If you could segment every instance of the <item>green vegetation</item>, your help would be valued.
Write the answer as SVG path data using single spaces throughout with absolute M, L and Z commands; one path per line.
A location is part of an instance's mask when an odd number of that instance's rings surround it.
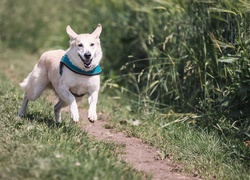
M 155 0 L 147 1 L 143 0 L 111 1 L 92 0 L 54 1 L 45 0 L 41 1 L 25 0 L 15 2 L 6 0 L 1 0 L 0 5 L 0 42 L 1 50 L 7 50 L 2 56 L 6 56 L 6 61 L 1 63 L 1 67 L 7 67 L 14 70 L 11 76 L 24 77 L 32 66 L 23 66 L 24 62 L 28 63 L 32 56 L 26 54 L 16 57 L 14 53 L 7 53 L 9 48 L 32 53 L 41 53 L 44 49 L 67 48 L 68 38 L 65 32 L 65 28 L 68 23 L 78 32 L 91 32 L 99 22 L 103 25 L 103 32 L 101 38 L 104 52 L 103 65 L 103 88 L 106 96 L 117 96 L 107 104 L 107 98 L 101 99 L 100 104 L 102 109 L 110 112 L 110 127 L 125 131 L 132 136 L 137 136 L 162 150 L 161 158 L 172 157 L 177 161 L 181 161 L 189 171 L 196 171 L 205 178 L 228 179 L 249 179 L 250 159 L 250 110 L 250 81 L 250 4 L 248 0 Z M 140 120 L 140 126 L 133 126 L 133 120 Z M 15 61 L 13 66 L 9 60 L 19 58 L 21 62 Z M 21 69 L 15 70 L 15 65 Z M 116 97 L 122 98 L 117 102 Z
M 107 127 L 111 129 L 113 128 L 118 131 L 126 132 L 130 136 L 142 138 L 147 143 L 152 145 L 160 149 L 159 156 L 158 158 L 162 159 L 169 158 L 184 165 L 184 170 L 193 173 L 194 176 L 200 176 L 204 179 L 249 179 L 249 148 L 244 145 L 241 139 L 237 139 L 231 135 L 223 136 L 215 131 L 209 132 L 205 129 L 198 127 L 194 124 L 186 122 L 188 118 L 188 114 L 180 114 L 172 112 L 168 114 L 159 114 L 153 110 L 142 114 L 139 114 L 132 109 L 130 105 L 124 106 L 125 103 L 121 105 L 116 105 L 111 113 L 112 117 Z M 176 168 L 176 172 L 183 171 L 182 166 Z M 135 125 L 133 124 L 139 120 L 140 125 Z

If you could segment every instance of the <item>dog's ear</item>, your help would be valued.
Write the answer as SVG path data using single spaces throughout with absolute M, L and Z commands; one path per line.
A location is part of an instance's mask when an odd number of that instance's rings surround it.
M 95 38 L 99 38 L 100 35 L 102 31 L 102 27 L 101 24 L 98 24 L 97 28 L 96 28 L 92 34 L 93 36 L 94 34 Z
M 73 31 L 69 25 L 68 25 L 66 29 L 66 31 L 69 36 L 71 41 L 75 40 L 77 36 L 77 34 Z

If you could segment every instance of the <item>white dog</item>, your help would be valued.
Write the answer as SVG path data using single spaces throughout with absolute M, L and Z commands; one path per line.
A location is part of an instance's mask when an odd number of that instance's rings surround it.
M 79 122 L 79 116 L 78 107 L 76 102 L 81 99 L 84 94 L 88 94 L 89 109 L 88 110 L 88 118 L 91 123 L 97 120 L 96 107 L 100 85 L 100 77 L 101 69 L 99 65 L 102 57 L 102 51 L 99 37 L 103 27 L 99 24 L 92 34 L 77 34 L 67 25 L 66 31 L 70 38 L 70 46 L 67 51 L 61 50 L 54 50 L 43 53 L 38 62 L 34 67 L 32 71 L 24 81 L 20 85 L 25 91 L 23 100 L 19 115 L 21 116 L 25 115 L 27 105 L 30 100 L 34 101 L 39 97 L 46 87 L 49 87 L 53 89 L 59 98 L 58 102 L 54 107 L 54 113 L 56 122 L 61 122 L 61 116 L 60 109 L 68 105 L 73 122 Z

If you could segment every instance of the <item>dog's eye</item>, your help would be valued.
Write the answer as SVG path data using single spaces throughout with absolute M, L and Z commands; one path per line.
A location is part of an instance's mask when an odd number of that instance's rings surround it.
M 94 46 L 94 43 L 91 43 L 90 46 Z
M 78 44 L 78 47 L 83 47 L 83 44 Z

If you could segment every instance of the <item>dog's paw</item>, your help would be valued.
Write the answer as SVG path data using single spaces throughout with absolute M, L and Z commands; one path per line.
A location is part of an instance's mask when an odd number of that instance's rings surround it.
M 97 116 L 96 112 L 93 112 L 89 111 L 88 116 L 88 120 L 92 123 L 93 123 L 97 120 Z
M 20 117 L 24 117 L 25 115 L 26 114 L 22 112 L 18 112 L 18 116 Z
M 71 113 L 71 118 L 73 121 L 74 122 L 78 122 L 79 120 L 79 115 L 78 111 L 76 112 L 71 112 L 70 115 Z
M 76 106 L 71 106 L 70 108 L 70 112 L 71 118 L 74 122 L 78 122 L 79 120 L 79 114 L 77 106 L 75 107 Z
M 22 117 L 26 115 L 26 111 L 22 109 L 18 112 L 18 116 Z
M 61 123 L 61 113 L 54 112 L 56 113 L 54 113 L 55 115 L 55 119 L 56 123 Z

